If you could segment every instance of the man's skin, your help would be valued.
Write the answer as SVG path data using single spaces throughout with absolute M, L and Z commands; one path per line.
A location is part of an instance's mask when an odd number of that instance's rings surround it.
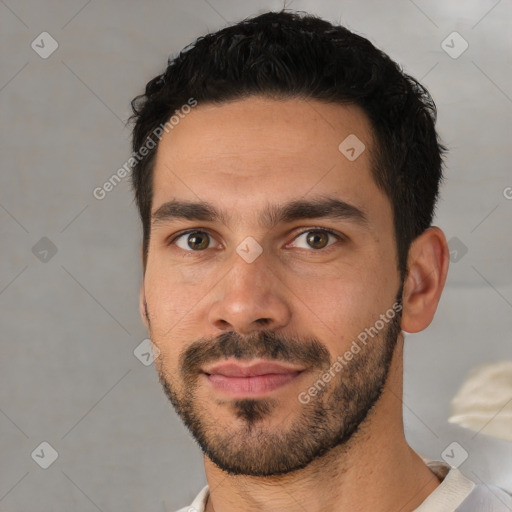
M 180 356 L 197 339 L 214 340 L 223 333 L 236 330 L 242 337 L 263 329 L 294 338 L 317 339 L 328 352 L 332 362 L 349 349 L 353 340 L 393 305 L 400 283 L 391 202 L 375 183 L 370 171 L 373 144 L 371 125 L 362 110 L 355 106 L 328 104 L 312 100 L 292 99 L 280 101 L 259 97 L 252 97 L 218 105 L 198 105 L 160 141 L 154 171 L 152 212 L 170 200 L 205 201 L 227 213 L 225 222 L 176 219 L 154 222 L 140 298 L 141 315 L 160 354 L 155 363 L 162 379 L 169 383 L 177 397 L 184 398 L 187 391 L 180 370 Z M 340 511 L 407 512 L 416 509 L 440 482 L 406 442 L 402 420 L 403 337 L 400 333 L 382 395 L 352 438 L 298 470 L 274 476 L 234 475 L 220 469 L 206 454 L 203 460 L 210 493 L 207 511 Z M 440 228 L 430 227 L 412 243 L 408 259 L 409 272 L 404 283 L 401 328 L 411 334 L 425 329 L 432 321 L 446 279 L 449 257 L 446 240 Z M 233 447 L 257 456 L 262 438 L 245 428 L 246 418 L 235 415 L 234 397 L 212 386 L 204 374 L 199 375 L 192 400 L 212 444 L 227 435 Z M 359 208 L 368 218 L 365 225 L 352 218 L 307 218 L 270 227 L 260 225 L 260 214 L 266 206 L 330 196 Z M 318 369 L 304 372 L 286 384 L 258 396 L 274 399 L 274 405 L 258 424 L 260 434 L 283 435 L 300 422 L 300 414 L 305 406 L 296 398 L 318 379 Z M 187 246 L 187 234 L 173 244 L 165 245 L 172 235 L 187 229 L 206 230 L 212 237 L 208 249 L 194 251 Z M 331 237 L 328 247 L 317 249 L 307 245 L 304 230 L 322 227 L 336 231 L 347 238 Z M 355 134 L 367 149 L 352 163 L 337 148 L 349 134 Z M 235 250 L 246 237 L 253 237 L 264 250 L 256 260 L 248 264 Z M 369 342 L 366 349 L 373 352 L 382 341 L 380 336 Z

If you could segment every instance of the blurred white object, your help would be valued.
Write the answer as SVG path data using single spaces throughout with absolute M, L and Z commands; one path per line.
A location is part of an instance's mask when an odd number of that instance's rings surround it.
M 481 432 L 486 435 L 509 441 L 512 441 L 512 361 L 501 361 L 494 363 L 482 365 L 473 369 L 464 383 L 451 401 L 452 409 L 452 416 L 448 419 L 448 423 L 453 423 L 477 432 Z

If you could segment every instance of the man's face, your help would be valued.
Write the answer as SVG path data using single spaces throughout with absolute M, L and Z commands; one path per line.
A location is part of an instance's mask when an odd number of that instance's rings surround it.
M 151 238 L 140 304 L 146 301 L 151 339 L 161 352 L 155 362 L 164 391 L 209 458 L 227 472 L 260 476 L 279 474 L 302 468 L 335 446 L 348 442 L 379 397 L 387 377 L 399 328 L 399 314 L 392 321 L 389 312 L 400 293 L 391 203 L 371 178 L 370 152 L 374 146 L 369 123 L 359 108 L 297 99 L 282 101 L 253 97 L 220 105 L 198 105 L 160 141 L 154 170 Z M 340 142 L 354 134 L 367 148 L 354 160 L 362 146 Z M 218 216 L 183 203 L 207 203 Z M 323 371 L 332 376 L 310 393 Z M 279 363 L 281 367 L 254 366 L 261 363 Z M 222 363 L 235 363 L 235 367 L 215 369 Z M 363 332 L 372 333 L 363 344 L 360 340 Z M 352 348 L 352 358 L 343 355 Z

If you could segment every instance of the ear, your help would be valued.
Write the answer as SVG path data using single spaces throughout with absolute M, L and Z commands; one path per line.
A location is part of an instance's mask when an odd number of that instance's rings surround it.
M 449 265 L 449 250 L 444 233 L 437 226 L 430 227 L 414 240 L 410 247 L 407 266 L 408 270 L 405 280 L 402 303 L 403 308 L 401 326 L 404 331 L 414 333 L 424 330 L 432 321 L 444 287 Z
M 144 287 L 144 283 L 143 281 L 140 288 L 139 297 L 139 309 L 142 321 L 148 330 L 149 332 L 149 319 L 147 313 L 147 306 Z
M 145 265 L 143 248 L 143 244 L 141 242 L 140 249 L 140 255 L 143 262 L 143 270 L 142 281 L 139 293 L 139 309 L 141 318 L 145 326 L 149 331 L 149 319 L 147 313 L 147 304 L 145 294 L 144 283 L 145 269 Z

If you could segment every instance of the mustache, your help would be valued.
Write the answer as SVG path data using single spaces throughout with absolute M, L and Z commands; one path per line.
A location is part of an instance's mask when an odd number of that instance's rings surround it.
M 208 363 L 224 359 L 231 358 L 240 360 L 258 358 L 298 363 L 309 369 L 320 368 L 330 365 L 330 356 L 328 350 L 316 338 L 303 338 L 283 336 L 268 330 L 262 330 L 245 337 L 234 331 L 228 331 L 213 339 L 203 338 L 192 343 L 180 357 L 180 371 L 185 379 L 195 376 L 200 372 L 202 367 Z

